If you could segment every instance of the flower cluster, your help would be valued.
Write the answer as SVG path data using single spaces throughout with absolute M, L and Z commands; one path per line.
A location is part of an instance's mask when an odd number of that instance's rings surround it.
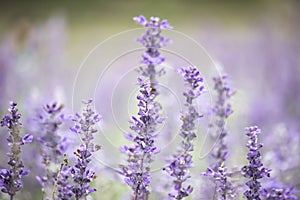
M 182 123 L 180 135 L 182 139 L 179 150 L 174 154 L 172 159 L 168 160 L 168 166 L 163 169 L 171 176 L 174 178 L 174 188 L 175 192 L 169 193 L 169 197 L 176 199 L 182 199 L 185 197 L 189 196 L 193 189 L 191 185 L 184 187 L 183 183 L 190 177 L 188 169 L 192 167 L 192 157 L 191 153 L 194 149 L 194 146 L 192 142 L 196 137 L 195 130 L 196 132 L 196 120 L 202 116 L 197 112 L 194 100 L 202 94 L 204 89 L 203 83 L 203 79 L 200 74 L 199 70 L 196 67 L 190 66 L 186 68 L 181 68 L 178 72 L 183 76 L 187 89 L 183 94 L 186 98 L 185 107 L 186 105 L 186 110 L 183 116 L 181 117 Z
M 72 186 L 72 191 L 76 199 L 85 198 L 91 193 L 96 191 L 96 189 L 90 187 L 90 183 L 97 177 L 93 169 L 89 169 L 89 165 L 92 159 L 91 158 L 92 154 L 100 149 L 100 146 L 93 143 L 94 135 L 97 131 L 95 125 L 99 122 L 101 118 L 100 114 L 96 113 L 91 107 L 92 101 L 91 99 L 82 102 L 86 105 L 81 115 L 77 113 L 72 120 L 75 122 L 75 125 L 69 129 L 79 135 L 83 143 L 80 146 L 74 153 L 77 158 L 76 164 L 69 169 L 74 182 Z M 66 171 L 64 169 L 62 172 Z
M 261 195 L 267 200 L 296 200 L 298 199 L 295 195 L 293 191 L 293 188 L 267 188 L 269 189 L 264 189 L 261 191 Z
M 232 111 L 230 102 L 229 102 L 231 97 L 234 93 L 228 85 L 228 79 L 226 75 L 220 75 L 222 76 L 215 77 L 213 78 L 214 84 L 214 89 L 217 93 L 217 99 L 214 108 L 213 107 L 213 112 L 216 117 L 215 123 L 214 125 L 216 128 L 216 132 L 215 134 L 211 134 L 212 139 L 215 141 L 214 147 L 212 151 L 212 157 L 214 160 L 211 167 L 216 171 L 226 159 L 227 157 L 228 151 L 226 143 L 224 140 L 227 135 L 227 132 L 225 128 L 226 119 L 231 115 L 233 111 Z
M 233 199 L 235 196 L 236 195 L 235 190 L 232 184 L 228 179 L 232 176 L 232 173 L 228 172 L 227 171 L 227 167 L 224 166 L 224 164 L 221 164 L 221 165 L 216 172 L 214 169 L 210 168 L 207 169 L 207 172 L 204 172 L 203 175 L 206 176 L 210 177 L 215 184 L 216 186 L 216 192 L 214 195 L 214 199 L 223 200 Z
M 172 26 L 165 20 L 161 20 L 157 17 L 150 17 L 149 21 L 142 15 L 133 18 L 136 22 L 143 26 L 147 28 L 146 33 L 136 40 L 141 43 L 146 48 L 146 52 L 142 54 L 142 58 L 141 62 L 147 66 L 146 68 L 140 67 L 139 72 L 144 76 L 149 78 L 151 83 L 152 93 L 158 95 L 156 76 L 159 76 L 164 73 L 164 69 L 158 70 L 157 71 L 156 67 L 164 62 L 165 58 L 160 54 L 159 49 L 166 46 L 171 43 L 171 40 L 160 35 L 163 29 L 172 29 Z
M 60 136 L 59 129 L 63 122 L 62 117 L 62 110 L 64 106 L 60 105 L 55 102 L 44 105 L 40 113 L 37 120 L 39 129 L 39 135 L 37 138 L 40 144 L 41 148 L 42 163 L 45 169 L 45 174 L 42 176 L 38 176 L 36 177 L 39 182 L 42 186 L 43 195 L 46 200 L 51 197 L 56 178 L 59 170 L 59 164 L 63 158 L 63 154 L 65 153 L 67 148 L 67 144 L 66 137 Z
M 118 172 L 124 176 L 125 176 L 125 182 L 131 187 L 133 191 L 134 199 L 148 199 L 150 180 L 150 164 L 153 160 L 153 154 L 158 153 L 158 149 L 155 145 L 155 137 L 157 136 L 156 132 L 158 124 L 162 123 L 163 120 L 160 116 L 158 105 L 153 101 L 155 95 L 151 93 L 151 89 L 149 83 L 139 78 L 138 80 L 140 87 L 140 92 L 137 97 L 139 109 L 138 114 L 138 118 L 133 116 L 131 120 L 131 124 L 130 129 L 136 133 L 132 133 L 126 134 L 125 137 L 129 140 L 133 142 L 133 144 L 129 146 L 124 146 L 120 148 L 121 152 L 125 153 L 128 157 L 127 161 L 127 165 L 120 165 L 121 171 Z
M 61 166 L 61 168 L 59 172 L 56 184 L 57 186 L 57 196 L 55 196 L 55 191 L 53 194 L 56 199 L 64 200 L 68 200 L 72 198 L 73 194 L 72 189 L 72 185 L 70 185 L 70 167 L 66 165 L 68 164 L 66 163 L 62 163 Z
M 246 146 L 248 147 L 249 151 L 247 155 L 247 158 L 249 162 L 247 166 L 245 166 L 241 169 L 244 177 L 248 179 L 246 183 L 249 189 L 245 192 L 244 191 L 244 196 L 249 200 L 260 200 L 261 184 L 258 179 L 262 179 L 264 177 L 270 177 L 270 170 L 264 167 L 263 168 L 263 163 L 261 161 L 261 155 L 259 149 L 263 147 L 262 143 L 258 143 L 258 136 L 261 132 L 261 130 L 256 126 L 251 126 L 253 127 L 249 127 L 245 128 L 246 134 L 249 138 L 248 142 Z
M 5 115 L 1 122 L 2 127 L 6 126 L 8 128 L 9 134 L 7 138 L 8 144 L 10 147 L 10 152 L 7 154 L 9 158 L 8 164 L 10 169 L 0 169 L 0 183 L 1 191 L 8 194 L 12 200 L 16 193 L 23 187 L 21 178 L 29 173 L 29 170 L 24 170 L 24 165 L 21 159 L 21 145 L 32 142 L 34 136 L 27 134 L 23 137 L 20 136 L 20 128 L 22 124 L 20 122 L 21 114 L 18 113 L 17 103 L 13 102 L 10 102 L 10 108 L 8 109 L 9 113 Z

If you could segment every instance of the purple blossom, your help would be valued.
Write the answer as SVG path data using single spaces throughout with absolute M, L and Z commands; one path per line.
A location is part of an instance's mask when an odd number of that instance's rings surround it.
M 72 189 L 72 185 L 70 185 L 70 175 L 71 177 L 70 167 L 65 165 L 63 165 L 60 171 L 59 176 L 59 177 L 56 184 L 57 184 L 57 193 L 58 193 L 56 197 L 61 200 L 67 200 L 71 199 L 74 194 L 73 195 Z
M 138 80 L 140 87 L 140 92 L 137 97 L 138 101 L 139 101 L 138 105 L 139 109 L 138 113 L 138 117 L 133 116 L 130 122 L 131 124 L 130 129 L 135 133 L 130 133 L 126 136 L 129 140 L 133 142 L 130 146 L 126 146 L 120 147 L 121 152 L 127 154 L 127 165 L 120 165 L 121 170 L 118 172 L 125 177 L 124 179 L 125 183 L 129 185 L 132 189 L 133 193 L 133 199 L 147 199 L 150 192 L 150 183 L 151 179 L 150 174 L 150 164 L 153 160 L 153 155 L 158 153 L 158 149 L 155 145 L 155 139 L 157 135 L 155 133 L 157 129 L 157 125 L 161 123 L 163 120 L 160 116 L 160 109 L 157 104 L 154 100 L 155 96 L 151 91 L 150 83 L 143 80 L 139 78 Z
M 24 170 L 24 165 L 21 159 L 21 145 L 32 142 L 33 137 L 27 133 L 23 138 L 20 135 L 20 128 L 22 124 L 20 122 L 21 114 L 18 113 L 17 103 L 13 102 L 10 102 L 9 114 L 5 115 L 0 123 L 2 127 L 6 126 L 8 129 L 9 135 L 7 138 L 8 144 L 10 147 L 10 152 L 7 154 L 9 158 L 8 164 L 10 169 L 0 169 L 0 183 L 1 191 L 8 194 L 12 200 L 17 192 L 22 189 L 23 186 L 21 178 L 29 173 L 29 170 Z
M 245 128 L 245 130 L 246 134 L 249 138 L 248 142 L 246 146 L 248 147 L 249 151 L 247 155 L 247 160 L 249 161 L 248 165 L 245 166 L 241 169 L 244 177 L 248 179 L 248 180 L 245 185 L 249 188 L 248 190 L 244 192 L 244 196 L 249 200 L 260 200 L 261 184 L 259 180 L 265 177 L 270 177 L 270 170 L 264 167 L 263 168 L 263 163 L 261 161 L 261 155 L 259 150 L 264 146 L 260 143 L 258 143 L 258 136 L 261 132 L 261 130 L 256 126 L 251 126 L 253 127 L 249 127 Z
M 188 90 L 183 93 L 186 98 L 186 104 L 185 102 L 186 109 L 185 114 L 181 117 L 182 123 L 180 135 L 182 137 L 182 141 L 180 145 L 180 149 L 174 154 L 172 159 L 168 160 L 168 166 L 163 169 L 171 176 L 173 177 L 174 188 L 174 192 L 169 193 L 169 197 L 176 199 L 182 199 L 185 197 L 189 196 L 193 189 L 191 185 L 185 187 L 183 183 L 190 178 L 189 170 L 192 166 L 192 157 L 191 153 L 194 149 L 194 146 L 192 142 L 196 137 L 195 130 L 196 128 L 195 121 L 202 116 L 197 112 L 194 101 L 197 98 L 203 93 L 204 88 L 203 83 L 203 79 L 200 74 L 197 68 L 192 66 L 190 66 L 186 68 L 182 68 L 178 71 L 183 77 Z
M 153 94 L 158 95 L 157 86 L 157 82 L 156 77 L 164 73 L 164 69 L 158 70 L 157 66 L 163 63 L 165 59 L 164 57 L 160 55 L 159 49 L 166 46 L 171 43 L 171 40 L 162 36 L 161 37 L 161 33 L 162 29 L 172 29 L 171 25 L 165 20 L 160 21 L 159 17 L 151 17 L 149 21 L 142 15 L 133 18 L 134 21 L 147 28 L 146 33 L 136 40 L 141 43 L 147 50 L 142 54 L 142 58 L 141 62 L 147 66 L 145 68 L 140 66 L 139 70 L 142 76 L 144 76 L 150 79 L 150 83 L 151 90 Z
M 272 187 L 274 188 L 263 189 L 261 192 L 261 196 L 262 196 L 267 200 L 295 200 L 299 199 L 295 195 L 292 187 L 283 189 L 284 188 L 278 188 Z
M 65 137 L 61 137 L 59 131 L 63 121 L 61 117 L 61 113 L 64 105 L 60 105 L 55 102 L 53 103 L 46 104 L 40 112 L 38 118 L 36 119 L 38 123 L 39 129 L 39 135 L 37 139 L 40 143 L 41 149 L 42 163 L 45 169 L 45 173 L 42 177 L 37 177 L 38 182 L 41 184 L 44 198 L 50 198 L 52 193 L 55 182 L 59 169 L 59 164 L 60 164 L 67 147 L 67 142 Z
M 228 155 L 228 149 L 226 144 L 224 140 L 227 135 L 227 132 L 225 128 L 226 119 L 230 116 L 233 112 L 231 108 L 230 99 L 231 97 L 234 93 L 230 87 L 229 88 L 227 77 L 226 75 L 220 75 L 222 76 L 215 77 L 213 78 L 214 84 L 214 88 L 217 93 L 217 99 L 215 103 L 215 105 L 213 109 L 213 114 L 215 115 L 216 119 L 214 123 L 214 125 L 216 128 L 216 132 L 215 134 L 211 134 L 212 139 L 215 141 L 214 147 L 211 154 L 214 161 L 213 162 L 211 167 L 215 170 L 216 172 L 221 165 L 221 164 L 225 162 Z
M 76 164 L 69 169 L 74 183 L 71 188 L 76 200 L 82 198 L 82 197 L 86 198 L 89 194 L 96 191 L 96 189 L 90 187 L 90 183 L 96 178 L 95 172 L 88 166 L 91 161 L 92 154 L 100 149 L 100 145 L 95 145 L 92 141 L 94 138 L 93 134 L 97 132 L 95 125 L 101 120 L 101 116 L 93 110 L 91 106 L 92 100 L 82 101 L 85 106 L 82 114 L 76 114 L 73 119 L 75 125 L 70 128 L 73 132 L 79 135 L 83 143 L 80 146 L 73 154 L 77 157 Z
M 214 199 L 217 197 L 216 199 L 221 200 L 225 200 L 232 199 L 236 196 L 236 192 L 234 187 L 229 179 L 232 175 L 232 173 L 231 172 L 227 172 L 227 167 L 223 166 L 225 165 L 223 163 L 218 169 L 217 171 L 214 171 L 214 169 L 210 168 L 207 169 L 207 172 L 203 173 L 204 176 L 209 176 L 216 186 L 216 191 Z

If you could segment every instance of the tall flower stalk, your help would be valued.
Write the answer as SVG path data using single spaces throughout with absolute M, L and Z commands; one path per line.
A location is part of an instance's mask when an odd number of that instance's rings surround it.
M 231 172 L 227 172 L 227 167 L 223 164 L 216 170 L 211 169 L 213 168 L 208 168 L 206 172 L 203 173 L 204 176 L 208 176 L 212 181 L 215 185 L 215 192 L 213 198 L 213 199 L 222 200 L 229 200 L 234 199 L 234 198 L 236 195 L 236 191 L 232 183 L 229 179 L 231 178 L 232 174 Z
M 218 171 L 218 168 L 225 162 L 228 155 L 228 149 L 226 144 L 225 139 L 227 135 L 227 131 L 225 128 L 226 121 L 227 119 L 233 112 L 231 108 L 230 98 L 234 93 L 228 84 L 228 79 L 226 75 L 220 75 L 222 76 L 215 77 L 213 78 L 214 84 L 214 89 L 217 93 L 217 99 L 215 103 L 215 105 L 213 109 L 213 113 L 216 118 L 214 125 L 216 129 L 215 133 L 210 135 L 215 142 L 212 152 L 213 164 L 212 162 L 211 167 L 214 171 Z
M 45 172 L 43 176 L 37 176 L 37 179 L 42 186 L 43 199 L 51 199 L 55 183 L 55 180 L 59 172 L 59 168 L 60 164 L 63 159 L 63 156 L 66 151 L 67 145 L 66 138 L 61 136 L 59 132 L 61 126 L 63 122 L 62 117 L 62 113 L 63 105 L 60 105 L 55 102 L 51 103 L 45 105 L 41 111 L 38 118 L 38 125 L 40 128 L 39 136 L 37 139 L 40 143 L 41 149 L 42 163 L 45 169 Z
M 139 102 L 138 105 L 139 109 L 138 113 L 138 117 L 132 116 L 130 129 L 135 133 L 130 133 L 124 136 L 133 143 L 129 146 L 120 147 L 121 152 L 127 154 L 127 165 L 120 165 L 121 170 L 118 172 L 125 177 L 124 180 L 132 189 L 133 197 L 134 200 L 147 200 L 150 192 L 150 164 L 153 160 L 153 155 L 158 153 L 158 149 L 155 145 L 155 141 L 156 135 L 157 125 L 161 123 L 163 120 L 160 116 L 160 110 L 153 100 L 155 96 L 151 91 L 150 83 L 139 78 L 138 80 L 140 88 L 137 98 Z
M 100 146 L 93 143 L 94 135 L 97 131 L 95 125 L 99 122 L 101 118 L 100 114 L 96 113 L 92 108 L 92 99 L 83 101 L 85 107 L 81 115 L 77 113 L 72 120 L 75 122 L 75 125 L 69 129 L 77 134 L 82 139 L 82 143 L 79 147 L 74 153 L 77 158 L 76 164 L 69 169 L 74 183 L 71 188 L 76 200 L 82 199 L 86 199 L 89 194 L 96 191 L 96 189 L 90 187 L 90 183 L 97 177 L 95 171 L 89 168 L 89 165 L 92 160 L 92 154 L 100 149 Z M 67 170 L 65 167 L 62 172 L 63 176 L 61 177 L 66 178 L 65 174 Z
M 150 82 L 151 93 L 157 96 L 159 92 L 157 86 L 158 82 L 157 81 L 157 76 L 163 75 L 164 69 L 157 70 L 157 66 L 163 63 L 165 59 L 158 50 L 164 47 L 171 43 L 171 40 L 167 38 L 162 36 L 161 33 L 163 29 L 172 29 L 172 26 L 165 20 L 161 20 L 157 17 L 150 17 L 149 22 L 143 15 L 132 18 L 134 21 L 147 28 L 146 33 L 136 40 L 143 45 L 147 50 L 142 54 L 142 58 L 141 63 L 146 65 L 146 67 L 140 67 L 139 71 L 142 76 L 149 78 Z
M 248 147 L 249 151 L 247 155 L 247 160 L 249 161 L 248 165 L 245 166 L 241 169 L 244 177 L 248 179 L 246 183 L 246 185 L 249 189 L 244 192 L 244 196 L 249 200 L 261 200 L 261 196 L 260 193 L 262 192 L 261 187 L 260 179 L 264 178 L 265 177 L 270 177 L 270 170 L 264 167 L 263 168 L 263 163 L 261 161 L 261 155 L 259 150 L 264 146 L 260 143 L 258 143 L 258 136 L 261 132 L 261 130 L 256 126 L 251 126 L 253 127 L 249 127 L 245 128 L 245 130 L 246 134 L 249 138 L 248 142 L 246 146 Z
M 214 106 L 212 110 L 213 114 L 216 118 L 212 126 L 216 128 L 216 132 L 211 134 L 211 137 L 215 143 L 213 147 L 211 155 L 212 157 L 212 163 L 202 175 L 209 177 L 214 184 L 215 184 L 214 199 L 222 200 L 231 199 L 235 198 L 235 190 L 230 180 L 232 174 L 231 172 L 227 172 L 227 168 L 225 164 L 228 154 L 228 149 L 226 144 L 225 139 L 228 133 L 225 128 L 226 120 L 233 112 L 231 108 L 230 98 L 234 93 L 228 84 L 228 78 L 226 75 L 222 75 L 213 78 L 214 84 L 214 89 L 217 94 L 217 99 Z
M 181 118 L 182 122 L 180 133 L 182 139 L 179 150 L 174 154 L 172 159 L 168 160 L 168 166 L 164 169 L 169 175 L 173 177 L 174 192 L 169 193 L 169 197 L 179 200 L 185 197 L 189 196 L 193 189 L 191 185 L 185 186 L 184 184 L 190 177 L 189 170 L 192 166 L 192 155 L 191 153 L 194 149 L 193 141 L 196 137 L 196 120 L 201 117 L 196 108 L 195 101 L 203 92 L 204 88 L 203 83 L 203 79 L 200 74 L 199 70 L 196 67 L 190 66 L 186 68 L 181 68 L 178 72 L 183 76 L 187 90 L 182 94 L 186 97 L 185 108 L 186 108 Z
M 23 137 L 20 136 L 20 129 L 22 125 L 20 122 L 21 114 L 18 113 L 17 103 L 13 102 L 10 102 L 9 114 L 5 115 L 1 122 L 2 127 L 6 126 L 8 129 L 9 135 L 7 138 L 8 144 L 10 147 L 10 152 L 7 154 L 9 158 L 8 164 L 10 169 L 0 169 L 0 185 L 2 193 L 6 193 L 10 196 L 10 200 L 13 200 L 17 192 L 21 190 L 23 186 L 22 181 L 22 177 L 28 174 L 30 170 L 24 170 L 24 165 L 21 159 L 21 146 L 27 143 L 32 142 L 34 136 L 27 134 Z

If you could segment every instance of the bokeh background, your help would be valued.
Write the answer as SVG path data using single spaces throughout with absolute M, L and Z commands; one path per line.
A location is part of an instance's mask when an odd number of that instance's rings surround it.
M 256 124 L 262 128 L 262 140 L 265 145 L 265 161 L 270 168 L 275 168 L 273 175 L 279 177 L 282 181 L 299 189 L 300 181 L 299 173 L 300 160 L 299 156 L 300 126 L 300 16 L 300 3 L 296 1 L 265 0 L 241 1 L 201 1 L 193 0 L 185 1 L 175 0 L 169 1 L 165 0 L 141 1 L 133 0 L 125 1 L 32 1 L 13 1 L 1 2 L 0 11 L 0 111 L 1 117 L 5 113 L 8 101 L 13 99 L 19 103 L 26 119 L 29 119 L 33 109 L 39 107 L 46 102 L 55 100 L 65 104 L 67 112 L 73 113 L 72 100 L 73 83 L 80 65 L 92 49 L 101 42 L 115 34 L 138 27 L 132 20 L 133 16 L 142 14 L 147 17 L 154 16 L 166 19 L 174 26 L 174 30 L 187 34 L 203 46 L 215 62 L 222 73 L 228 74 L 231 86 L 238 91 L 233 99 L 233 107 L 234 113 L 229 120 L 227 126 L 230 133 L 228 140 L 231 156 L 229 166 L 240 166 L 246 161 L 241 156 L 241 152 L 245 152 L 243 130 L 245 126 Z M 96 194 L 96 199 L 118 199 L 128 192 L 127 187 L 122 184 L 120 177 L 116 177 L 105 165 L 98 168 L 100 180 L 96 184 L 105 195 Z M 122 143 L 120 129 L 102 123 L 102 128 L 107 134 L 108 140 Z M 34 177 L 28 178 L 32 184 L 24 187 L 27 191 L 21 199 L 31 199 L 35 196 L 39 196 L 38 184 L 34 182 Z M 205 169 L 208 161 L 198 161 L 198 172 Z M 5 155 L 1 153 L 1 167 L 5 166 Z M 6 151 L 5 142 L 1 142 L 1 152 Z M 118 157 L 109 164 L 114 166 L 121 157 Z M 104 160 L 110 156 L 104 153 L 99 158 Z M 1 130 L 1 141 L 5 138 L 5 131 Z M 105 112 L 99 104 L 99 111 Z M 31 165 L 32 170 L 35 171 L 35 165 Z M 127 112 L 122 119 L 126 120 Z M 135 43 L 133 39 L 127 43 Z M 205 123 L 199 126 L 205 127 Z

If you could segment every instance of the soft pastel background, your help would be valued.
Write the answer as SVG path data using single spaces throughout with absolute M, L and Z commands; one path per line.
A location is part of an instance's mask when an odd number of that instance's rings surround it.
M 228 122 L 230 153 L 229 166 L 242 166 L 245 161 L 245 155 L 243 127 L 255 124 L 262 128 L 262 140 L 265 145 L 264 159 L 268 166 L 274 169 L 273 176 L 279 176 L 283 182 L 300 187 L 299 176 L 300 160 L 299 155 L 300 127 L 299 123 L 300 111 L 300 3 L 296 1 L 265 0 L 241 1 L 202 1 L 192 0 L 188 1 L 170 0 L 139 1 L 135 0 L 125 1 L 31 1 L 9 1 L 0 3 L 0 113 L 2 117 L 10 99 L 18 101 L 26 119 L 29 119 L 34 109 L 46 102 L 56 100 L 65 104 L 67 113 L 72 113 L 72 90 L 77 70 L 90 51 L 101 42 L 115 34 L 138 27 L 132 20 L 133 16 L 142 14 L 147 17 L 158 16 L 169 21 L 175 29 L 190 36 L 204 47 L 217 64 L 219 69 L 228 74 L 231 80 L 230 84 L 238 91 L 233 100 L 233 108 L 235 112 Z M 110 168 L 95 161 L 95 165 L 99 165 L 97 186 L 101 192 L 96 194 L 97 199 L 118 199 L 128 192 L 128 188 L 121 183 L 120 177 L 116 177 Z M 109 148 L 115 157 L 111 157 L 106 149 L 98 159 L 115 167 L 122 158 L 117 153 L 117 146 L 123 142 L 121 129 L 105 122 L 105 117 L 101 128 L 105 134 L 105 138 L 99 141 L 102 146 Z M 21 199 L 30 199 L 41 194 L 32 174 Z M 208 161 L 196 161 L 195 177 L 204 170 Z M 126 109 L 118 114 L 125 124 L 128 117 Z M 0 167 L 5 166 L 6 155 L 2 152 Z M 98 104 L 97 109 L 105 115 L 107 111 Z M 103 91 L 98 98 L 104 101 L 107 97 Z M 37 171 L 35 164 L 29 163 L 32 171 Z M 0 139 L 4 141 L 5 132 L 2 128 Z M 111 51 L 119 45 L 108 47 L 106 51 Z M 127 42 L 129 47 L 134 42 L 133 38 Z M 7 148 L 2 141 L 1 152 Z M 135 82 L 135 77 L 130 75 L 131 82 Z M 208 124 L 203 123 L 199 126 L 203 128 Z M 112 77 L 112 82 L 119 78 Z M 115 101 L 115 106 L 122 105 Z M 200 108 L 205 112 L 208 108 Z M 174 118 L 174 126 L 178 127 Z M 200 135 L 201 141 L 205 137 Z M 116 143 L 106 145 L 112 141 Z

